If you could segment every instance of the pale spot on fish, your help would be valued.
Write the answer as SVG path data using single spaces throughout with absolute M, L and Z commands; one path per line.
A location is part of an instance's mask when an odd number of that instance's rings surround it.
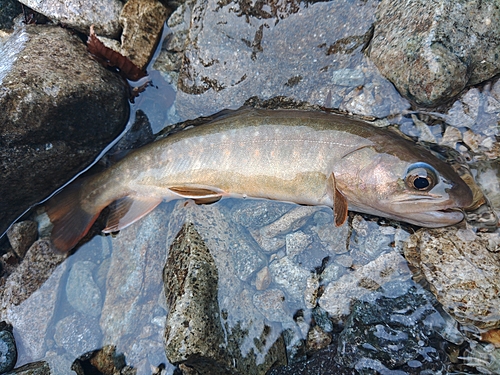
M 254 157 L 256 158 L 260 157 L 260 151 L 259 149 L 255 149 L 254 152 Z

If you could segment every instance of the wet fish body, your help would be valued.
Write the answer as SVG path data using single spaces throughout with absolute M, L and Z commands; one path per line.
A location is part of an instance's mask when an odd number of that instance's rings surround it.
M 104 208 L 114 202 L 114 208 L 104 232 L 111 232 L 124 228 L 148 213 L 162 201 L 183 198 L 195 199 L 199 203 L 213 202 L 223 197 L 251 197 L 287 201 L 308 205 L 324 205 L 333 207 L 337 226 L 345 221 L 348 206 L 352 210 L 400 220 L 425 227 L 437 227 L 455 224 L 463 219 L 463 214 L 456 210 L 471 205 L 472 193 L 468 186 L 451 167 L 429 152 L 389 130 L 376 128 L 367 123 L 343 116 L 309 111 L 245 109 L 203 125 L 175 134 L 136 150 L 114 166 L 100 174 L 66 189 L 48 202 L 47 212 L 54 226 L 52 236 L 55 246 L 62 251 L 69 250 L 81 239 Z

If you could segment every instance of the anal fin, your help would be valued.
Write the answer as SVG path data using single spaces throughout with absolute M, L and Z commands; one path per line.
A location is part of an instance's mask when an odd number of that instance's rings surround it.
M 343 225 L 347 218 L 348 212 L 348 204 L 347 200 L 342 193 L 338 190 L 336 186 L 336 181 L 333 172 L 328 179 L 328 186 L 329 186 L 328 190 L 332 195 L 334 216 L 335 226 L 339 227 L 339 226 Z
M 118 231 L 130 225 L 148 214 L 157 206 L 162 202 L 162 198 L 140 197 L 132 196 L 134 197 L 125 197 L 115 201 L 111 206 L 110 204 L 111 211 L 108 218 L 106 226 L 102 232 L 105 233 L 109 233 Z

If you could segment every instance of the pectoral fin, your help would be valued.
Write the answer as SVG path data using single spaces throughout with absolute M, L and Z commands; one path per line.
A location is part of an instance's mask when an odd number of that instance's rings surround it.
M 154 208 L 162 202 L 162 198 L 140 197 L 126 197 L 115 201 L 111 206 L 110 204 L 111 211 L 107 221 L 106 228 L 104 228 L 102 232 L 107 233 L 115 232 L 124 228 L 130 225 L 143 217 L 153 210 Z
M 329 186 L 328 190 L 332 195 L 334 216 L 335 226 L 339 227 L 346 221 L 348 212 L 348 204 L 347 200 L 342 193 L 338 190 L 336 186 L 336 181 L 333 172 L 328 179 L 328 186 Z
M 169 190 L 180 197 L 186 198 L 194 200 L 196 204 L 208 204 L 216 202 L 221 199 L 223 195 L 223 191 L 217 191 L 214 189 L 198 186 L 181 186 L 179 187 L 170 187 Z

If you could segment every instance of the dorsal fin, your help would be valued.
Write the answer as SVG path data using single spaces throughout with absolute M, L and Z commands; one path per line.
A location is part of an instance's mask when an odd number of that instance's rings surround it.
M 106 226 L 102 232 L 109 233 L 118 231 L 130 225 L 143 217 L 153 210 L 158 205 L 162 202 L 162 198 L 150 197 L 138 197 L 134 196 L 132 197 L 128 196 L 115 201 L 110 207 L 111 211 L 108 218 Z
M 333 206 L 335 226 L 339 227 L 339 226 L 343 225 L 347 218 L 348 212 L 348 204 L 347 200 L 341 192 L 337 188 L 334 173 L 331 173 L 330 178 L 329 176 L 328 183 L 329 187 L 328 190 L 332 195 Z

